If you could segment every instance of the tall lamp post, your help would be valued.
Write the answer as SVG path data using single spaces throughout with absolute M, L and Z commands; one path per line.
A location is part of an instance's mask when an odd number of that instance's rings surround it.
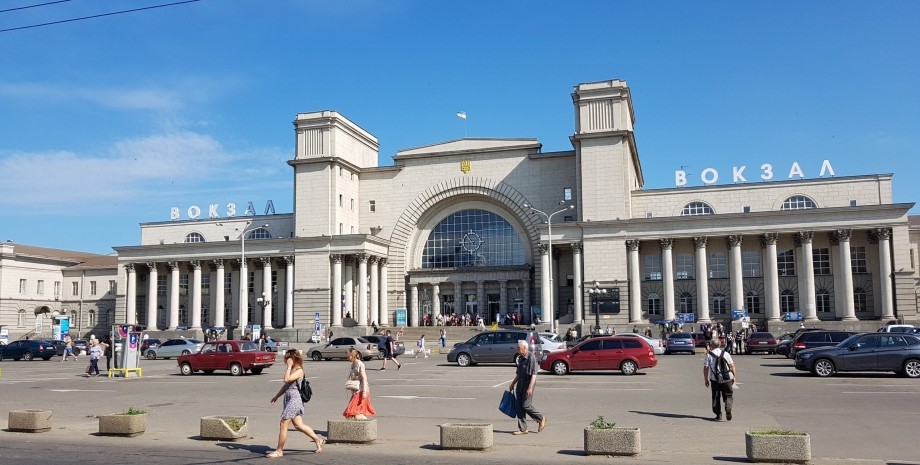
M 555 318 L 553 295 L 553 275 L 552 229 L 551 225 L 552 217 L 557 214 L 566 211 L 574 209 L 574 205 L 570 205 L 551 213 L 547 213 L 535 208 L 527 203 L 522 205 L 532 213 L 542 215 L 545 219 L 548 226 L 548 249 L 549 281 L 549 291 L 548 295 L 549 299 L 550 330 L 553 331 Z M 566 200 L 561 200 L 558 205 L 563 205 Z
M 608 290 L 599 287 L 599 283 L 596 281 L 593 282 L 593 287 L 587 291 L 591 297 L 594 308 L 595 318 L 595 327 L 592 333 L 601 331 L 600 330 L 599 307 L 598 302 L 599 297 L 607 294 Z
M 260 297 L 256 301 L 261 308 L 263 319 L 264 320 L 265 308 L 271 304 L 271 302 L 268 297 L 265 291 L 262 291 Z M 263 321 L 263 329 L 269 325 L 265 324 L 270 322 L 267 321 Z
M 252 223 L 252 220 L 248 220 L 241 228 L 234 228 L 234 230 L 242 230 L 240 235 L 241 247 L 241 254 L 239 286 L 239 313 L 238 326 L 241 327 L 241 331 L 245 332 L 245 328 L 248 323 L 247 287 L 248 283 L 247 270 L 245 258 L 245 240 L 246 234 L 256 229 L 262 228 L 266 228 L 270 225 L 265 224 L 249 227 Z M 225 223 L 216 223 L 217 226 L 225 227 Z

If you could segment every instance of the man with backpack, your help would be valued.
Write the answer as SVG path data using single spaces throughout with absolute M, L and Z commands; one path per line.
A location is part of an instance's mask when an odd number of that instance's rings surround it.
M 721 344 L 719 338 L 712 338 L 707 345 L 709 350 L 704 360 L 703 370 L 705 386 L 711 388 L 712 398 L 712 410 L 715 415 L 714 421 L 721 421 L 722 415 L 721 405 L 724 400 L 726 417 L 729 422 L 732 418 L 733 394 L 733 387 L 736 382 L 735 371 L 735 365 L 730 354 L 720 348 Z

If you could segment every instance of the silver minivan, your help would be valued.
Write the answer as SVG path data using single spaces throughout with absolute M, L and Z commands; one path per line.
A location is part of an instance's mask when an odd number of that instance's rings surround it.
M 480 363 L 516 363 L 520 356 L 517 352 L 518 340 L 525 340 L 529 343 L 531 352 L 538 357 L 542 354 L 541 341 L 538 334 L 534 331 L 528 330 L 500 330 L 496 331 L 485 331 L 474 336 L 465 342 L 456 344 L 448 354 L 447 361 L 464 367 Z

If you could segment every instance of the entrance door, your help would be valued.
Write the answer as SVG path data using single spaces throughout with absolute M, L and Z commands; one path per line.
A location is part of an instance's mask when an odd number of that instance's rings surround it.
M 487 323 L 491 323 L 496 317 L 500 311 L 500 294 L 487 294 L 488 311 L 484 318 Z

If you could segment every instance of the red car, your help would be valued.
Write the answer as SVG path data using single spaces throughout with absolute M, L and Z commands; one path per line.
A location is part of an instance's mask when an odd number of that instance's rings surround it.
M 264 369 L 270 367 L 275 361 L 276 356 L 273 352 L 261 351 L 256 342 L 241 340 L 226 340 L 222 341 L 212 341 L 204 344 L 198 353 L 179 356 L 177 360 L 180 371 L 183 375 L 190 375 L 198 371 L 202 371 L 207 374 L 211 374 L 216 370 L 229 370 L 232 375 L 236 376 L 248 371 L 256 375 L 261 374 Z
M 558 375 L 564 375 L 572 371 L 593 370 L 619 370 L 625 375 L 633 375 L 640 369 L 656 367 L 657 363 L 653 348 L 642 338 L 611 336 L 607 337 L 594 337 L 586 340 L 568 350 L 546 354 L 540 363 L 541 369 L 552 372 Z

